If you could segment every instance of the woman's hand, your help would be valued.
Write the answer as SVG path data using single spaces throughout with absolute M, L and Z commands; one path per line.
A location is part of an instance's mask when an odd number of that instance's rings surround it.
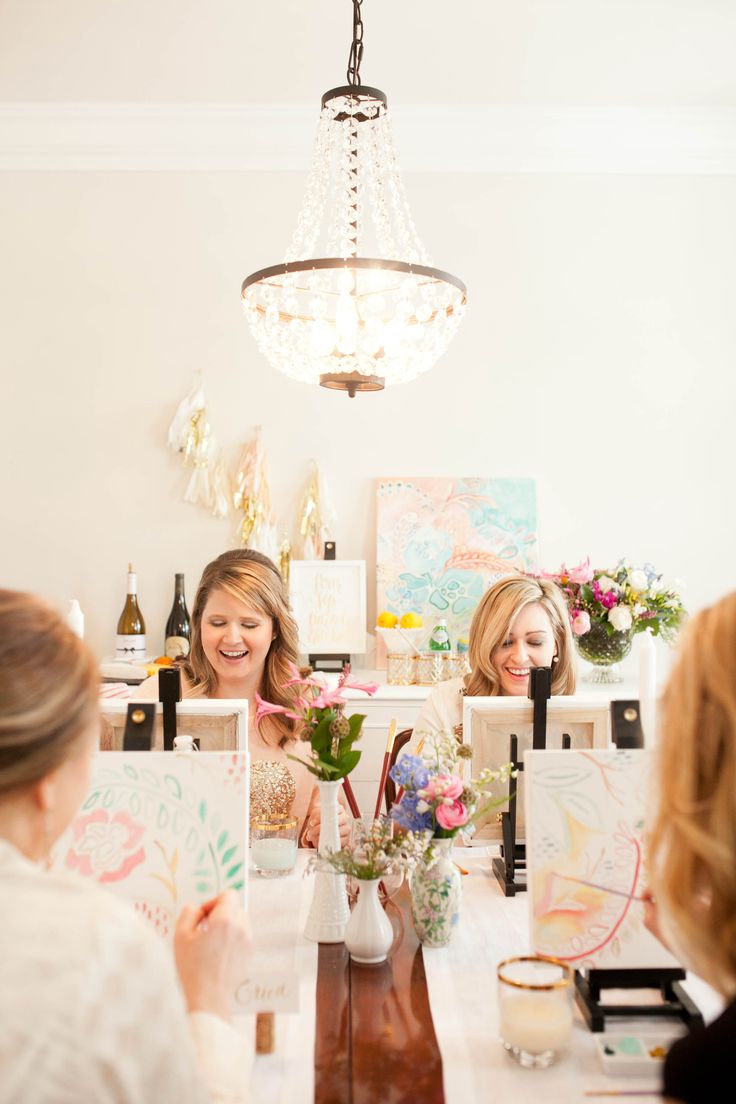
M 307 846 L 317 847 L 319 843 L 321 816 L 321 807 L 318 799 L 312 805 L 307 816 L 305 828 L 302 835 L 302 841 Z M 340 835 L 340 846 L 344 847 L 349 844 L 351 836 L 351 821 L 345 808 L 342 804 L 338 803 L 338 824 Z
M 174 937 L 175 960 L 189 1012 L 203 1011 L 212 1013 L 227 1021 L 231 1018 L 233 995 L 237 982 L 246 973 L 251 943 L 250 931 L 248 921 L 233 891 L 228 891 L 199 907 L 185 906 L 177 921 Z

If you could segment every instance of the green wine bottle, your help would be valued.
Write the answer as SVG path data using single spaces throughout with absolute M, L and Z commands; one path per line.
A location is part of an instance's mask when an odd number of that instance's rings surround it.
M 180 573 L 175 573 L 175 591 L 173 603 L 165 628 L 165 655 L 173 659 L 188 656 L 190 648 L 190 616 L 186 604 L 184 589 L 184 575 Z
M 116 651 L 116 658 L 142 662 L 146 657 L 146 635 L 145 623 L 137 599 L 137 577 L 132 564 L 128 564 L 128 568 L 126 601 L 117 624 Z
M 447 623 L 445 619 L 440 619 L 431 634 L 429 641 L 429 646 L 430 650 L 438 652 L 447 652 L 451 651 L 451 646 L 450 639 L 447 627 Z

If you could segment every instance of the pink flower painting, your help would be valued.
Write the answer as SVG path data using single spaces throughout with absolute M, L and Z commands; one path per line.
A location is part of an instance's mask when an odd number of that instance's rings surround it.
M 145 830 L 144 826 L 135 823 L 128 812 L 118 811 L 112 815 L 103 809 L 75 819 L 72 828 L 74 843 L 67 853 L 65 862 L 68 868 L 75 869 L 82 875 L 94 878 L 101 883 L 125 880 L 134 868 L 144 861 L 145 853 L 141 840 Z

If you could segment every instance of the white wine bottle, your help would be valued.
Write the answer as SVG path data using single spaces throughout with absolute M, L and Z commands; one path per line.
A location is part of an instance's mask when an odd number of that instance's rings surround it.
M 175 573 L 175 593 L 172 607 L 165 627 L 165 655 L 170 658 L 185 657 L 189 654 L 190 644 L 190 618 L 185 599 L 184 588 L 184 575 L 180 573 Z
M 125 604 L 117 624 L 116 653 L 116 659 L 126 659 L 140 662 L 146 659 L 146 637 L 145 623 L 138 604 L 137 595 L 137 577 L 132 564 L 128 564 L 127 593 Z

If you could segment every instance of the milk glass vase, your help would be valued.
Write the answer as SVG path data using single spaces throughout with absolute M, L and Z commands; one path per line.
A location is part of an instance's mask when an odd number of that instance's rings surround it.
M 393 942 L 393 929 L 380 901 L 378 890 L 380 879 L 361 879 L 357 881 L 359 887 L 357 900 L 346 927 L 344 939 L 346 948 L 355 962 L 366 964 L 376 964 L 384 961 Z
M 346 886 L 346 876 L 333 871 L 326 865 L 315 873 L 314 891 L 304 933 L 309 940 L 324 943 L 343 943 L 346 927 L 350 914 Z M 340 850 L 340 837 L 338 815 L 338 797 L 341 781 L 332 782 L 317 780 L 321 809 L 319 852 L 323 857 L 329 852 Z
M 461 873 L 452 858 L 453 838 L 432 839 L 427 858 L 414 868 L 411 880 L 412 919 L 417 936 L 424 946 L 436 948 L 447 946 L 459 919 L 461 895 Z

